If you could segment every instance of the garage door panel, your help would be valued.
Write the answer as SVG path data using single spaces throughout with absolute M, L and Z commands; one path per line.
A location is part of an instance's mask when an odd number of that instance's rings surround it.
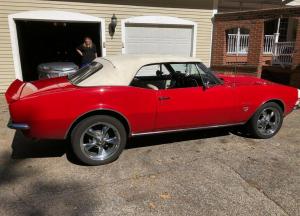
M 171 54 L 187 56 L 191 56 L 192 52 L 192 38 L 193 32 L 192 27 L 182 27 L 174 26 L 170 27 L 162 26 L 126 26 L 125 40 L 126 48 L 126 53 L 131 54 L 153 54 L 157 53 L 162 54 Z

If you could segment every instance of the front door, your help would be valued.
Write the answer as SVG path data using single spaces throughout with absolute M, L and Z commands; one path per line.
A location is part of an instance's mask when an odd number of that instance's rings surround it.
M 181 64 L 177 63 L 175 64 L 166 64 L 166 66 L 173 74 L 172 80 L 167 88 L 159 90 L 158 97 L 158 105 L 156 119 L 156 124 L 155 128 L 159 131 L 164 130 L 170 130 L 214 126 L 232 124 L 234 113 L 236 109 L 236 102 L 233 94 L 233 90 L 231 86 L 224 85 L 219 81 L 210 73 L 204 70 L 203 65 L 197 65 L 197 63 L 188 63 Z M 203 85 L 207 86 L 204 89 Z

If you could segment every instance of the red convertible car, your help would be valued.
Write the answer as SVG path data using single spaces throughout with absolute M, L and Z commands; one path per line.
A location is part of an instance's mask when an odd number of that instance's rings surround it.
M 22 130 L 27 136 L 44 139 L 65 139 L 70 138 L 74 154 L 83 162 L 90 165 L 99 165 L 111 162 L 119 156 L 126 145 L 127 139 L 133 136 L 207 128 L 221 127 L 235 125 L 246 125 L 255 138 L 270 138 L 278 132 L 282 124 L 283 117 L 299 107 L 300 94 L 298 89 L 277 84 L 253 77 L 239 76 L 216 76 L 205 67 L 199 60 L 192 58 L 158 55 L 124 55 L 99 58 L 76 73 L 65 77 L 29 82 L 15 80 L 6 92 L 6 98 L 9 105 L 11 120 L 8 125 L 10 128 Z

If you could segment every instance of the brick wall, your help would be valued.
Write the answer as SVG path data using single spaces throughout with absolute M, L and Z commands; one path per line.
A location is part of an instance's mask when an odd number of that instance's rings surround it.
M 211 67 L 214 71 L 224 73 L 235 73 L 253 75 L 260 77 L 264 66 L 264 75 L 268 75 L 271 80 L 276 78 L 279 82 L 300 88 L 300 7 L 283 7 L 279 8 L 253 11 L 217 14 L 214 19 L 214 26 L 212 50 Z M 293 58 L 293 62 L 292 66 L 283 68 L 279 66 L 271 66 L 272 55 L 263 55 L 264 35 L 264 22 L 267 20 L 280 18 L 278 17 L 292 17 L 297 19 L 298 25 L 296 36 L 295 51 Z M 226 39 L 226 30 L 231 29 L 232 28 L 245 28 L 249 30 L 249 44 L 248 55 L 237 56 L 227 54 Z
M 295 52 L 293 55 L 293 62 L 292 67 L 291 80 L 290 84 L 293 86 L 300 88 L 300 17 L 297 17 L 297 25 L 298 25 L 297 29 L 295 45 Z
M 298 26 L 296 36 L 295 46 L 295 50 L 293 56 L 293 68 L 297 68 L 300 64 L 300 28 L 299 24 L 300 18 L 297 18 L 296 17 Z
M 261 67 L 263 63 L 262 53 L 264 36 L 264 20 L 261 19 L 257 20 L 233 20 L 229 21 L 217 20 L 214 21 L 213 44 L 212 49 L 212 60 L 211 64 L 214 71 L 217 68 L 222 71 L 222 65 L 225 71 L 229 69 L 228 63 L 232 64 L 233 59 L 238 64 L 242 62 L 246 65 L 243 66 L 244 69 L 248 67 L 247 72 L 257 74 L 255 75 L 260 76 L 261 72 Z M 226 31 L 233 28 L 244 28 L 249 30 L 249 46 L 248 55 L 239 56 L 235 56 L 227 54 L 226 43 Z M 234 65 L 230 66 L 234 68 Z
M 226 41 L 225 30 L 222 25 L 224 23 L 222 22 L 214 22 L 213 31 L 213 37 L 212 50 L 211 65 L 221 65 L 225 63 L 225 58 L 224 54 L 226 51 Z
M 281 17 L 300 17 L 300 6 L 288 7 L 290 6 L 284 7 L 283 5 L 283 7 L 264 9 L 238 12 L 224 13 L 220 13 L 215 15 L 215 20 L 218 21 L 225 21 L 240 20 L 244 20 L 265 19 L 275 19 Z

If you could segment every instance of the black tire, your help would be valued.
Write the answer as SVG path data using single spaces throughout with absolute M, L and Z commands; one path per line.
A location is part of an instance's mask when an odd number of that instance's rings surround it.
M 74 129 L 71 134 L 71 143 L 73 151 L 76 156 L 79 160 L 85 164 L 94 166 L 98 165 L 102 165 L 110 163 L 117 159 L 123 150 L 126 144 L 127 140 L 127 134 L 124 125 L 117 119 L 113 117 L 105 115 L 96 115 L 87 118 L 78 123 Z M 100 148 L 105 149 L 104 146 L 105 145 L 104 138 L 100 141 L 89 134 L 91 128 L 92 130 L 94 136 L 96 132 L 98 135 L 102 133 L 104 127 L 110 128 L 106 133 L 115 134 L 116 139 L 118 140 L 118 144 L 111 148 L 113 152 L 106 158 L 96 158 L 98 152 Z M 90 144 L 88 144 L 89 146 L 94 145 L 91 149 L 87 150 L 84 143 L 84 139 L 88 139 Z M 99 127 L 99 129 L 92 129 L 93 127 Z M 103 147 L 99 147 L 98 145 L 103 145 Z M 93 144 L 97 142 L 97 145 Z M 101 130 L 101 125 L 103 126 Z M 109 139 L 110 137 L 106 138 Z M 92 155 L 95 154 L 95 156 Z
M 283 119 L 283 111 L 281 107 L 276 103 L 272 102 L 268 102 L 260 107 L 252 117 L 247 124 L 247 128 L 249 129 L 252 136 L 252 137 L 260 139 L 267 139 L 272 137 L 276 135 L 280 129 L 282 125 Z M 270 127 L 269 131 L 269 135 L 267 132 L 268 130 L 263 127 L 261 127 L 261 123 L 259 123 L 259 119 L 260 121 L 264 118 L 262 118 L 264 110 L 265 111 L 273 112 L 275 117 L 269 118 L 273 121 L 269 124 L 276 122 L 276 128 L 272 129 L 270 125 L 269 127 Z M 265 133 L 261 131 L 266 131 L 266 133 Z M 268 123 L 263 123 L 266 124 Z

